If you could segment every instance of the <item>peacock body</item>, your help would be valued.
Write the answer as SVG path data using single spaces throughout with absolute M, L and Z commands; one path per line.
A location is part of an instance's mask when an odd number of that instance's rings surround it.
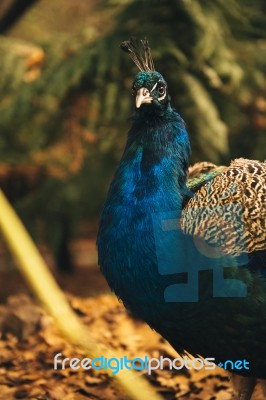
M 166 81 L 153 67 L 147 43 L 143 41 L 144 55 L 139 55 L 134 42 L 130 41 L 123 44 L 141 70 L 137 75 L 132 86 L 133 94 L 136 98 L 136 107 L 124 152 L 114 177 L 102 212 L 97 242 L 100 267 L 111 288 L 133 314 L 144 320 L 167 340 L 181 354 L 189 353 L 195 356 L 214 357 L 217 364 L 230 360 L 247 360 L 250 368 L 235 372 L 251 378 L 249 387 L 254 387 L 254 378 L 266 379 L 266 164 L 262 162 L 240 159 L 233 161 L 229 167 L 217 167 L 212 164 L 206 164 L 201 171 L 191 170 L 192 179 L 187 179 L 190 153 L 189 139 L 182 117 L 171 108 Z M 252 392 L 245 388 L 243 394 Z

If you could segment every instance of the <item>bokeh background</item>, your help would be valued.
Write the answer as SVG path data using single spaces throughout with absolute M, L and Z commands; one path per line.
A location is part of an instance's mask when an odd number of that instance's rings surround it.
M 191 163 L 201 160 L 208 160 L 220 164 L 228 164 L 230 160 L 239 156 L 264 160 L 266 156 L 266 2 L 261 0 L 83 0 L 0 0 L 0 184 L 48 261 L 56 272 L 76 272 L 79 266 L 96 265 L 95 238 L 100 211 L 112 176 L 121 155 L 134 106 L 131 96 L 131 82 L 137 70 L 127 55 L 119 49 L 119 44 L 133 35 L 139 38 L 147 37 L 150 43 L 156 68 L 167 79 L 173 107 L 185 118 L 193 149 Z M 12 268 L 12 262 L 1 244 L 1 270 Z M 13 280 L 11 274 L 8 279 L 1 279 L 1 299 L 11 288 Z M 91 280 L 85 286 L 91 286 Z

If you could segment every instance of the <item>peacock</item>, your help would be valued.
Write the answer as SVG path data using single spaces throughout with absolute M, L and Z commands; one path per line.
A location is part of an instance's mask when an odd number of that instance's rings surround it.
M 228 167 L 205 163 L 190 169 L 190 179 L 188 173 L 191 148 L 184 120 L 171 106 L 167 83 L 163 76 L 155 70 L 148 41 L 131 38 L 121 44 L 122 50 L 126 51 L 139 69 L 132 86 L 132 93 L 136 105 L 123 154 L 113 179 L 102 211 L 97 240 L 99 265 L 110 287 L 131 313 L 144 321 L 165 338 L 179 354 L 205 358 L 213 356 L 216 364 L 230 371 L 239 400 L 250 400 L 257 379 L 266 379 L 266 163 L 242 158 L 234 160 Z

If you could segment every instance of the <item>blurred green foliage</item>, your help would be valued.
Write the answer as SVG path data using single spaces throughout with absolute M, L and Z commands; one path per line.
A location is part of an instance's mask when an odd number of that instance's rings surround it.
M 13 202 L 34 233 L 44 230 L 56 249 L 62 238 L 66 220 L 68 236 L 76 232 L 81 222 L 98 216 L 111 178 L 122 151 L 134 106 L 130 96 L 132 79 L 137 71 L 125 54 L 120 51 L 119 44 L 132 35 L 149 38 L 156 68 L 166 77 L 172 98 L 172 104 L 186 121 L 192 144 L 192 161 L 209 160 L 219 163 L 227 163 L 236 156 L 264 159 L 266 151 L 266 102 L 265 85 L 266 43 L 265 2 L 261 0 L 226 0 L 128 0 L 84 1 L 58 0 L 51 2 L 39 0 L 0 41 L 0 129 L 0 177 L 4 188 L 11 193 Z

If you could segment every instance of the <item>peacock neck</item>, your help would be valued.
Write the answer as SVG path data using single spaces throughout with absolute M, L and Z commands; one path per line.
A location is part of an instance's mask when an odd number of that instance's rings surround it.
M 189 161 L 190 151 L 190 146 L 188 136 L 183 121 L 180 116 L 169 107 L 168 111 L 162 115 L 150 115 L 136 114 L 133 118 L 132 128 L 129 132 L 127 144 L 114 181 L 112 191 L 118 199 L 119 203 L 123 202 L 124 205 L 134 206 L 140 206 L 143 210 L 148 208 L 152 211 L 157 211 L 163 209 L 172 209 L 178 207 L 181 209 L 184 196 L 189 192 L 186 186 L 187 169 Z M 119 183 L 119 188 L 115 186 Z

